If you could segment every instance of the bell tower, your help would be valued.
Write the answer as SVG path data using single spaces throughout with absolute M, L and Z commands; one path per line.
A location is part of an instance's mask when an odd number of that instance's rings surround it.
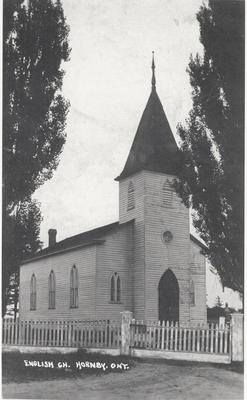
M 119 224 L 132 220 L 134 225 L 134 236 L 133 240 L 134 254 L 133 288 L 134 310 L 134 318 L 141 320 L 154 320 L 163 319 L 176 320 L 184 324 L 190 321 L 190 248 L 189 211 L 182 203 L 173 188 L 172 184 L 181 167 L 181 160 L 177 145 L 156 90 L 154 54 L 152 60 L 152 66 L 151 93 L 141 119 L 125 165 L 122 172 L 116 179 L 119 183 Z M 171 287 L 168 297 L 167 293 L 167 287 Z

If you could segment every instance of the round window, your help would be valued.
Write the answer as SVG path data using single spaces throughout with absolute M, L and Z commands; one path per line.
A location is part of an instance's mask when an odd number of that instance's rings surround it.
M 173 236 L 171 232 L 169 231 L 167 231 L 163 233 L 163 239 L 164 243 L 168 243 L 172 241 L 171 240 L 173 239 Z

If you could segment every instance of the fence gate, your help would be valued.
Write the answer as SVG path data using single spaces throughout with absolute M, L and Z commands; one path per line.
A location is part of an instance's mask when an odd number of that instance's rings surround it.
M 29 346 L 93 348 L 110 349 L 119 349 L 121 354 L 132 355 L 139 357 L 167 358 L 181 360 L 188 360 L 227 363 L 234 361 L 243 361 L 243 314 L 235 313 L 231 315 L 231 325 L 211 324 L 193 327 L 189 326 L 181 326 L 177 323 L 171 322 L 157 322 L 137 321 L 132 319 L 132 313 L 124 310 L 121 321 L 100 320 L 94 321 L 28 321 L 8 319 L 4 319 L 2 325 L 2 337 L 3 349 L 9 346 Z
M 154 356 L 157 355 L 157 350 L 169 353 L 169 358 L 182 359 L 188 359 L 202 361 L 210 361 L 214 358 L 216 362 L 230 362 L 231 358 L 231 329 L 229 325 L 223 326 L 219 326 L 219 324 L 209 324 L 205 326 L 191 327 L 182 327 L 177 323 L 167 321 L 162 323 L 158 322 L 146 322 L 133 320 L 131 324 L 131 344 L 134 356 L 142 354 L 141 350 L 155 350 Z

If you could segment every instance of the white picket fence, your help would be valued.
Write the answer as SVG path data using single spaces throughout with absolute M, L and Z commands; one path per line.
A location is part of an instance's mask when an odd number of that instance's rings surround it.
M 127 336 L 130 339 L 128 345 L 130 349 L 155 350 L 159 350 L 176 352 L 203 353 L 219 355 L 230 355 L 231 349 L 231 329 L 229 325 L 221 326 L 218 324 L 211 324 L 203 326 L 191 327 L 178 326 L 178 323 L 168 322 L 148 322 L 132 320 L 126 331 L 121 331 L 121 322 L 105 320 L 93 321 L 28 321 L 8 319 L 4 319 L 2 326 L 2 341 L 3 345 L 37 346 L 54 347 L 100 348 L 121 349 L 122 335 L 128 331 Z
M 109 320 L 93 321 L 27 321 L 8 319 L 4 319 L 2 326 L 2 341 L 3 345 L 41 346 L 74 347 L 94 347 L 115 348 L 119 348 L 121 343 L 121 329 L 120 322 L 108 321 Z
M 180 352 L 178 351 L 189 352 L 203 353 L 226 354 L 230 354 L 231 334 L 231 330 L 229 325 L 221 326 L 218 324 L 209 324 L 204 326 L 192 327 L 182 327 L 175 323 L 167 321 L 162 323 L 158 322 L 151 322 L 137 321 L 133 320 L 131 326 L 131 345 L 133 348 L 144 349 L 153 349 Z
M 202 326 L 180 326 L 176 323 L 137 321 L 132 319 L 132 312 L 126 310 L 121 313 L 121 321 L 111 321 L 107 320 L 93 321 L 27 321 L 8 319 L 4 319 L 2 325 L 2 335 L 3 351 L 16 351 L 18 346 L 22 346 L 22 351 L 27 346 L 32 346 L 35 353 L 35 347 L 46 347 L 48 352 L 50 347 L 60 347 L 63 352 L 65 347 L 86 348 L 98 348 L 97 351 L 106 351 L 110 354 L 116 354 L 131 355 L 137 357 L 152 357 L 172 359 L 228 363 L 232 361 L 243 361 L 243 314 L 239 313 L 232 314 L 230 324 L 210 324 Z

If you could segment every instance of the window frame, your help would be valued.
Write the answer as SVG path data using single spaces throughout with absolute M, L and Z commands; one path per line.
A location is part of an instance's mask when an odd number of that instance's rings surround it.
M 135 208 L 135 190 L 134 185 L 132 181 L 130 181 L 128 185 L 127 200 L 127 211 L 129 211 Z
M 31 277 L 30 284 L 30 311 L 35 311 L 37 308 L 37 280 L 35 274 L 33 273 Z
M 120 275 L 116 272 L 115 272 L 111 275 L 110 280 L 110 303 L 117 304 L 121 304 L 121 290 L 122 288 Z
M 174 202 L 173 195 L 173 191 L 168 180 L 168 178 L 164 183 L 162 187 L 161 196 L 162 203 L 162 207 L 169 208 L 173 208 L 173 200 Z
M 121 302 L 121 282 L 120 277 L 118 274 L 116 277 L 116 302 L 119 303 Z
M 70 271 L 70 308 L 74 309 L 75 308 L 79 308 L 79 298 L 78 287 L 79 283 L 78 274 L 78 270 L 76 266 L 74 265 L 73 265 Z
M 110 282 L 110 302 L 114 303 L 115 301 L 115 280 L 114 273 L 111 277 Z
M 53 270 L 51 270 L 49 275 L 48 282 L 48 309 L 55 309 L 56 307 L 56 281 L 55 274 Z

